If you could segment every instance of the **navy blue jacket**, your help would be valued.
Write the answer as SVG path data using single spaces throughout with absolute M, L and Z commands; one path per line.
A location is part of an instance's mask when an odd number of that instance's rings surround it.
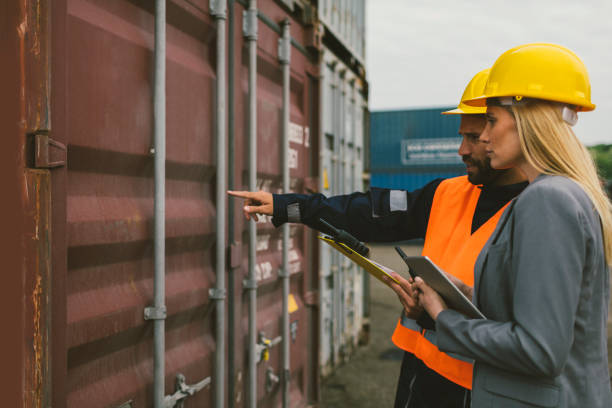
M 372 188 L 365 193 L 359 192 L 326 198 L 323 194 L 306 195 L 302 194 L 277 194 L 273 196 L 274 211 L 272 222 L 277 227 L 286 222 L 299 222 L 322 232 L 328 232 L 318 221 L 321 217 L 337 228 L 346 230 L 360 240 L 367 242 L 393 242 L 425 237 L 430 212 L 435 192 L 442 179 L 437 179 L 426 184 L 423 188 L 411 191 Z M 506 186 L 487 186 L 482 189 L 472 222 L 472 233 L 527 186 L 525 182 Z

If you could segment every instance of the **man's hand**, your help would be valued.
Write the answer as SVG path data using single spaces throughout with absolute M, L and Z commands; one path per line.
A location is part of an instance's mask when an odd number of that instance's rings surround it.
M 246 191 L 228 191 L 229 195 L 245 199 L 243 210 L 244 215 L 247 220 L 253 219 L 258 222 L 258 215 L 273 215 L 273 194 L 263 191 L 252 192 Z
M 405 279 L 394 271 L 391 275 L 399 282 L 399 284 L 395 282 L 387 277 L 384 278 L 387 284 L 397 295 L 402 305 L 403 305 L 406 316 L 411 319 L 416 320 L 420 317 L 424 309 L 418 302 L 418 293 L 412 283 L 412 279 L 408 280 Z
M 447 305 L 437 292 L 425 283 L 421 278 L 417 276 L 413 285 L 418 293 L 419 304 L 425 309 L 434 321 L 437 320 L 438 314 L 443 310 L 447 309 Z

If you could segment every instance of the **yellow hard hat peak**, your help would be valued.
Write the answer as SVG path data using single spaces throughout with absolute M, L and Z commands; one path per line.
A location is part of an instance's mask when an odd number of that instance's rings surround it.
M 482 114 L 486 113 L 486 107 L 480 107 L 470 106 L 464 103 L 465 100 L 469 100 L 482 95 L 490 72 L 490 67 L 477 73 L 470 81 L 465 89 L 460 102 L 456 109 L 451 110 L 441 113 L 444 114 Z
M 475 107 L 485 107 L 487 98 L 512 97 L 517 101 L 525 97 L 553 101 L 575 106 L 577 111 L 590 111 L 596 108 L 591 102 L 591 93 L 589 77 L 585 65 L 575 53 L 560 45 L 544 43 L 533 43 L 515 47 L 503 53 L 492 66 L 484 91 L 480 96 L 471 98 L 464 101 L 467 105 Z

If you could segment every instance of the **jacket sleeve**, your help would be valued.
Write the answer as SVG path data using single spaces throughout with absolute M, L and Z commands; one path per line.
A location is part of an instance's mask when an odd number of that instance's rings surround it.
M 508 247 L 511 251 L 510 266 L 501 270 L 490 270 L 485 264 L 483 273 L 512 273 L 506 282 L 512 282 L 511 303 L 509 310 L 512 321 L 472 320 L 455 311 L 446 310 L 439 314 L 436 324 L 439 348 L 443 351 L 454 352 L 484 363 L 519 374 L 553 377 L 560 373 L 568 357 L 572 343 L 575 317 L 579 301 L 587 248 L 587 231 L 585 213 L 573 196 L 551 185 L 542 185 L 526 190 L 516 203 L 513 223 L 505 224 L 514 228 L 513 237 Z M 478 291 L 499 289 L 479 287 Z
M 317 230 L 326 231 L 318 220 L 322 218 L 337 228 L 346 230 L 360 240 L 370 242 L 390 242 L 424 237 L 435 190 L 443 179 L 436 179 L 420 189 L 410 192 L 403 190 L 396 190 L 373 188 L 366 193 L 358 192 L 347 195 L 334 196 L 328 198 L 321 194 L 304 195 L 300 194 L 275 194 L 273 203 L 274 207 L 273 224 L 278 227 L 286 222 L 299 222 Z

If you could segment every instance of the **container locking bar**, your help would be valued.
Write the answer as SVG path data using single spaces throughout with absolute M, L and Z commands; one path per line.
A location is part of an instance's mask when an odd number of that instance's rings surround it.
M 259 336 L 259 342 L 256 346 L 256 354 L 258 357 L 257 363 L 264 361 L 269 361 L 269 352 L 271 348 L 281 343 L 282 341 L 282 336 L 279 336 L 273 339 L 266 338 L 264 333 L 260 331 Z
M 197 383 L 192 385 L 186 384 L 186 377 L 180 373 L 176 375 L 175 386 L 175 393 L 164 397 L 164 408 L 183 408 L 184 399 L 194 395 L 197 392 L 210 385 L 211 383 L 211 377 L 208 377 Z

